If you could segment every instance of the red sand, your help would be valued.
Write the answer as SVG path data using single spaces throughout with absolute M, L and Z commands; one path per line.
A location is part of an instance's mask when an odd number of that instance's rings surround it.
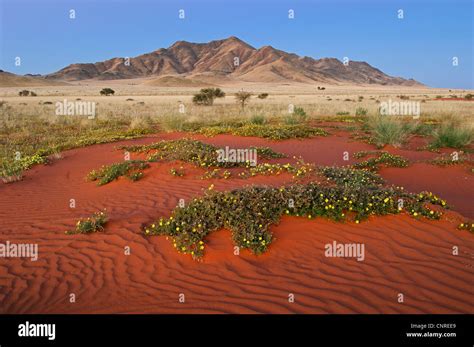
M 460 215 L 451 212 L 443 221 L 417 221 L 406 216 L 390 216 L 372 219 L 359 225 L 335 223 L 321 219 L 284 218 L 280 224 L 273 227 L 276 239 L 266 254 L 258 257 L 246 252 L 234 255 L 229 231 L 222 230 L 209 235 L 205 256 L 202 262 L 195 262 L 190 257 L 177 253 L 164 237 L 144 237 L 141 231 L 143 225 L 162 215 L 168 215 L 181 198 L 189 200 L 213 183 L 219 191 L 255 183 L 278 185 L 291 181 L 290 175 L 222 180 L 201 180 L 196 177 L 203 172 L 186 164 L 187 176 L 183 178 L 171 177 L 169 170 L 174 164 L 154 164 L 141 181 L 134 183 L 123 179 L 101 187 L 83 179 L 89 171 L 123 159 L 121 152 L 114 150 L 117 143 L 89 147 L 66 152 L 63 159 L 48 166 L 38 166 L 28 172 L 24 181 L 8 185 L 0 185 L 0 242 L 39 243 L 39 259 L 35 262 L 25 259 L 0 259 L 0 313 L 301 313 L 474 313 L 473 274 L 474 236 L 466 231 L 459 231 L 455 227 Z M 404 185 L 408 190 L 417 191 L 427 189 L 439 194 L 466 216 L 472 216 L 472 176 L 468 176 L 459 168 L 441 168 L 424 164 L 416 164 L 406 169 L 385 169 L 380 173 L 391 182 Z M 351 142 L 344 136 L 275 142 L 254 138 L 240 138 L 223 135 L 212 138 L 196 137 L 214 144 L 244 147 L 250 145 L 270 146 L 275 150 L 304 158 L 319 165 L 346 165 L 354 162 L 343 160 L 343 151 L 353 152 L 374 149 L 366 144 Z M 106 207 L 111 219 L 105 232 L 91 235 L 65 235 L 64 231 L 73 227 L 78 218 L 87 216 Z M 366 261 L 359 262 L 354 259 L 324 257 L 324 245 L 334 241 L 348 243 L 365 243 Z M 405 303 L 397 303 L 397 293 L 404 293 Z M 149 138 L 127 142 L 148 143 L 157 139 Z M 178 303 L 179 293 L 185 293 L 186 303 Z M 452 246 L 459 246 L 459 256 L 451 254 Z M 76 199 L 76 209 L 69 208 L 69 199 Z M 181 134 L 166 134 L 159 138 L 176 138 Z M 288 303 L 289 292 L 295 295 L 295 303 Z M 70 293 L 76 294 L 76 303 L 69 303 Z M 131 247 L 131 255 L 124 255 L 125 246 Z

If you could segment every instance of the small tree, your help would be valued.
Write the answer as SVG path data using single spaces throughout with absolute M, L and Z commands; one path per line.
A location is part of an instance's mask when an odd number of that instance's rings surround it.
M 243 110 L 245 106 L 249 101 L 249 100 L 252 95 L 251 93 L 247 92 L 246 92 L 242 90 L 242 91 L 236 93 L 235 97 L 237 102 L 241 105 L 241 106 Z
M 106 96 L 110 95 L 114 95 L 115 91 L 110 88 L 104 88 L 100 91 L 100 95 L 104 95 Z
M 198 93 L 193 96 L 193 103 L 197 104 L 198 105 L 203 105 L 212 106 L 215 99 L 216 98 L 220 98 L 225 97 L 225 93 L 219 88 L 203 88 L 205 89 L 201 89 L 199 93 Z

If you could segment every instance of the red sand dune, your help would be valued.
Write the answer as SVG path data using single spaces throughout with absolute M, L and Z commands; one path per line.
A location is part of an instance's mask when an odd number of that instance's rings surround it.
M 143 225 L 162 215 L 168 215 L 181 198 L 189 200 L 213 183 L 219 191 L 255 183 L 279 185 L 292 181 L 289 175 L 222 180 L 202 180 L 198 178 L 202 171 L 185 164 L 188 176 L 181 178 L 173 177 L 168 173 L 173 164 L 154 164 L 141 181 L 134 183 L 123 179 L 101 187 L 84 180 L 88 171 L 123 159 L 122 152 L 113 149 L 118 143 L 100 145 L 64 152 L 64 159 L 47 166 L 38 166 L 29 171 L 23 181 L 8 185 L 0 185 L 0 242 L 39 243 L 39 259 L 35 262 L 25 259 L 0 259 L 0 313 L 347 313 L 474 313 L 474 236 L 468 232 L 457 230 L 455 224 L 462 219 L 456 212 L 448 213 L 442 221 L 415 220 L 405 215 L 374 218 L 361 224 L 337 223 L 321 219 L 311 220 L 286 216 L 279 225 L 272 228 L 276 238 L 266 254 L 256 257 L 248 252 L 234 255 L 229 231 L 223 230 L 209 235 L 205 258 L 200 263 L 176 252 L 169 241 L 162 237 L 144 237 L 141 231 Z M 414 191 L 429 189 L 445 198 L 467 217 L 472 217 L 472 176 L 466 175 L 461 168 L 440 168 L 425 164 L 416 164 L 406 169 L 383 169 L 381 174 L 390 181 Z M 309 162 L 327 165 L 344 165 L 354 163 L 344 161 L 342 152 L 372 149 L 369 145 L 348 141 L 348 137 L 341 135 L 322 138 L 273 142 L 261 139 L 220 136 L 208 139 L 197 137 L 213 144 L 234 146 L 263 145 L 291 155 L 301 155 Z M 73 229 L 76 220 L 106 207 L 111 219 L 105 232 L 89 235 L 65 235 L 63 231 Z M 334 241 L 345 243 L 365 243 L 366 261 L 324 257 L 324 245 Z M 157 138 L 146 138 L 127 143 L 150 143 Z M 404 293 L 405 303 L 397 303 L 397 293 Z M 178 303 L 179 293 L 185 293 L 186 303 Z M 76 199 L 76 209 L 69 208 L 69 199 Z M 452 255 L 452 246 L 459 246 L 459 256 Z M 176 138 L 181 134 L 165 134 L 159 138 Z M 295 295 L 295 303 L 288 303 L 289 292 Z M 69 303 L 70 293 L 76 294 L 76 303 Z M 131 255 L 124 255 L 125 246 L 131 247 Z

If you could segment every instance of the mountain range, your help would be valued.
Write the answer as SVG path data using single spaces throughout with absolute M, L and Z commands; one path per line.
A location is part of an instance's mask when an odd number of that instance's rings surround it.
M 196 81 L 215 84 L 231 82 L 293 83 L 291 82 L 330 84 L 408 86 L 422 86 L 416 80 L 390 76 L 364 62 L 350 61 L 345 65 L 340 60 L 333 58 L 314 59 L 310 57 L 303 57 L 267 46 L 257 49 L 236 37 L 232 36 L 225 39 L 212 41 L 205 43 L 193 43 L 179 40 L 167 48 L 161 48 L 155 51 L 130 58 L 113 58 L 105 61 L 93 63 L 77 63 L 69 65 L 59 71 L 40 77 L 27 77 L 31 79 L 45 79 L 45 82 L 95 80 L 111 80 L 145 78 L 152 80 L 145 83 L 152 85 L 160 85 L 160 81 Z

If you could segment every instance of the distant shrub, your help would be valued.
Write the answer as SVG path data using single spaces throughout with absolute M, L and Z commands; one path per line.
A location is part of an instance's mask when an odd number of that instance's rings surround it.
M 469 100 L 473 99 L 474 95 L 469 93 L 470 94 L 467 94 L 463 97 L 468 100 Z
M 253 115 L 250 120 L 250 123 L 255 124 L 256 124 L 260 125 L 265 124 L 266 120 L 264 116 L 262 115 Z
M 241 104 L 240 105 L 243 110 L 245 106 L 249 101 L 252 95 L 251 93 L 247 92 L 242 90 L 242 91 L 236 93 L 235 96 L 237 103 Z
M 410 97 L 405 95 L 399 95 L 398 97 L 402 100 L 406 100 L 410 99 Z
M 304 107 L 295 107 L 294 111 L 293 109 L 293 114 L 296 116 L 302 121 L 306 120 L 307 114 L 306 116 L 306 111 L 302 108 Z
M 265 99 L 267 98 L 269 94 L 267 93 L 261 93 L 260 95 L 259 93 L 257 97 L 260 99 Z
M 200 92 L 194 95 L 192 100 L 194 104 L 198 105 L 202 105 L 211 106 L 216 98 L 220 98 L 225 97 L 225 93 L 219 88 L 205 88 L 200 90 Z
M 19 96 L 28 96 L 30 95 L 30 91 L 28 90 L 23 90 L 19 92 Z
M 336 115 L 341 116 L 349 115 L 351 113 L 349 112 L 337 112 Z
M 100 95 L 106 95 L 104 96 L 114 95 L 115 93 L 115 92 L 113 89 L 109 88 L 104 88 L 100 91 Z
M 356 110 L 355 115 L 358 116 L 366 116 L 368 112 L 368 110 L 364 108 L 360 107 L 359 106 Z

